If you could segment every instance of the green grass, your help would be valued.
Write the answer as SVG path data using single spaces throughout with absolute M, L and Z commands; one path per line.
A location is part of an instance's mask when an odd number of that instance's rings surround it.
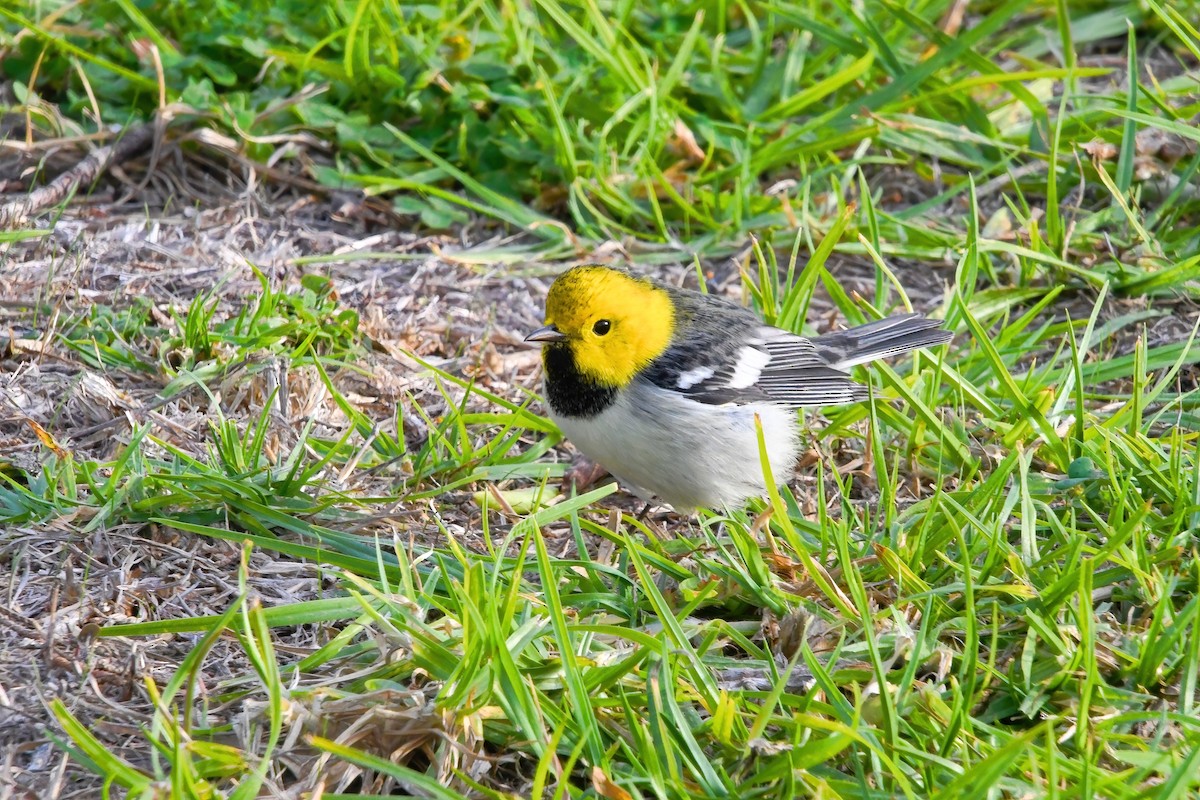
M 1156 4 L 1078 4 L 1068 26 L 1054 3 L 1018 1 L 979 7 L 958 36 L 947 37 L 935 25 L 945 5 L 876 3 L 862 10 L 848 3 L 573 3 L 550 0 L 405 5 L 389 2 L 307 4 L 213 0 L 176 8 L 104 1 L 45 7 L 0 10 L 11 49 L 4 66 L 20 97 L 57 103 L 70 118 L 86 114 L 119 123 L 146 117 L 159 106 L 159 77 L 152 58 L 134 59 L 153 44 L 162 67 L 162 91 L 179 128 L 212 125 L 242 141 L 247 157 L 265 162 L 286 142 L 311 133 L 335 148 L 334 159 L 317 159 L 310 171 L 331 188 L 359 187 L 391 198 L 395 209 L 434 229 L 461 224 L 475 213 L 546 239 L 549 252 L 564 252 L 567 236 L 593 242 L 613 238 L 721 254 L 746 236 L 800 226 L 815 240 L 828 230 L 843 204 L 865 188 L 859 176 L 900 169 L 928 182 L 936 159 L 940 187 L 915 207 L 877 210 L 868 239 L 885 256 L 954 248 L 964 234 L 958 219 L 922 226 L 922 206 L 969 194 L 969 185 L 1011 178 L 1016 228 L 1024 228 L 1028 191 L 1047 200 L 1039 233 L 1048 252 L 1065 257 L 1069 237 L 1094 249 L 1105 232 L 1119 250 L 1146 244 L 1148 258 L 1195 253 L 1196 232 L 1177 224 L 1195 201 L 1165 203 L 1142 225 L 1135 190 L 1135 134 L 1152 128 L 1195 142 L 1193 84 L 1183 73 L 1200 44 L 1187 15 Z M 1079 61 L 1074 52 L 1119 43 L 1127 34 L 1153 44 L 1152 72 L 1141 69 L 1138 50 L 1129 47 L 1127 69 Z M 1080 225 L 1064 218 L 1058 200 L 1081 183 L 1106 196 L 1106 177 L 1117 191 Z M 1079 148 L 1095 139 L 1118 146 L 1115 160 L 1093 164 Z M 1196 157 L 1162 169 L 1185 178 L 1196 172 Z M 763 190 L 780 178 L 796 182 L 780 194 Z M 1126 272 L 1120 263 L 1099 263 L 1092 273 Z M 1138 79 L 1136 92 L 1119 89 L 1124 71 Z
M 40 471 L 0 469 L 0 520 L 10 526 L 66 519 L 87 535 L 121 523 L 244 543 L 240 598 L 219 615 L 103 627 L 101 637 L 201 633 L 169 682 L 143 686 L 157 711 L 144 723 L 145 763 L 128 762 L 54 700 L 59 742 L 76 760 L 133 796 L 253 797 L 286 780 L 284 753 L 321 754 L 330 773 L 356 765 L 370 778 L 323 797 L 373 791 L 436 797 L 1026 797 L 1185 798 L 1200 792 L 1197 676 L 1200 672 L 1200 417 L 1184 368 L 1200 359 L 1196 333 L 1162 342 L 1150 327 L 1200 295 L 1195 78 L 1200 39 L 1188 14 L 1155 4 L 974 4 L 960 33 L 938 28 L 948 4 L 740 3 L 699 5 L 559 2 L 389 3 L 139 5 L 125 1 L 0 11 L 6 72 L 31 110 L 51 102 L 79 130 L 94 97 L 107 122 L 145 118 L 159 102 L 153 62 L 133 60 L 132 41 L 156 44 L 167 98 L 192 107 L 174 126 L 211 125 L 239 138 L 248 157 L 266 162 L 280 138 L 314 134 L 333 149 L 310 169 L 322 183 L 383 195 L 416 226 L 441 230 L 475 218 L 528 238 L 488 263 L 550 259 L 615 237 L 648 262 L 722 258 L 757 237 L 742 262 L 746 295 L 772 323 L 807 333 L 813 297 L 822 292 L 850 323 L 905 304 L 918 271 L 952 263 L 937 312 L 959 336 L 950 347 L 872 370 L 874 402 L 830 411 L 813 432 L 815 474 L 747 509 L 704 514 L 661 539 L 639 521 L 607 511 L 611 486 L 548 504 L 563 468 L 549 457 L 561 437 L 529 395 L 492 393 L 482 381 L 421 361 L 413 372 L 438 390 L 402 399 L 393 418 L 371 417 L 338 379 L 367 358 L 358 318 L 316 274 L 286 289 L 259 274 L 261 294 L 232 305 L 219 286 L 165 320 L 141 303 L 99 303 L 56 318 L 54 342 L 82 368 L 150 381 L 160 400 L 270 384 L 275 370 L 317 383 L 342 415 L 340 429 L 310 421 L 282 451 L 273 444 L 269 387 L 231 415 L 213 414 L 202 446 L 188 450 L 144 422 L 113 461 L 87 461 L 47 446 Z M 338 576 L 324 598 L 265 609 L 250 590 L 250 549 L 314 561 Z M 371 524 L 398 509 L 428 510 L 439 544 L 421 545 Z M 247 667 L 214 687 L 200 677 L 211 649 L 231 635 Z M 274 627 L 321 624 L 322 645 L 294 658 L 274 649 Z M 244 725 L 214 725 L 198 688 L 248 709 Z M 852 294 L 838 281 L 841 264 L 872 266 L 874 292 Z M 1181 158 L 1138 147 L 1147 130 L 1174 135 Z M 345 713 L 378 735 L 346 742 Z M 1111 158 L 1086 153 L 1096 141 L 1112 145 Z M 477 492 L 472 514 L 462 512 L 462 490 Z M 456 538 L 466 520 L 477 548 Z M 426 435 L 405 438 L 416 418 Z

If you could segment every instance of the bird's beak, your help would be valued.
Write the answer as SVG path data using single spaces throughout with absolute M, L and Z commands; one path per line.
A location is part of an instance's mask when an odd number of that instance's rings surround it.
M 561 342 L 566 340 L 567 336 L 556 329 L 554 325 L 547 325 L 536 330 L 529 334 L 524 340 L 526 342 L 543 343 L 550 342 Z

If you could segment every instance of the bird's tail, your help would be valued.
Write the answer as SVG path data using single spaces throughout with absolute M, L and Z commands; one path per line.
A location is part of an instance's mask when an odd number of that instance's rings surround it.
M 926 318 L 918 314 L 904 314 L 890 317 L 846 330 L 823 335 L 812 340 L 820 356 L 836 369 L 845 370 L 857 365 L 919 349 L 946 343 L 952 338 L 953 333 L 940 327 L 942 321 Z

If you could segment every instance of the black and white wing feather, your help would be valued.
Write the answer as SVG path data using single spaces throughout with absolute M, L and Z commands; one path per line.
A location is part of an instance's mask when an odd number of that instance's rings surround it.
M 773 402 L 793 407 L 837 405 L 866 399 L 867 388 L 851 380 L 845 371 L 837 369 L 824 360 L 812 341 L 778 329 L 760 325 L 740 341 L 738 347 L 720 352 L 721 359 L 678 375 L 673 388 L 698 401 L 711 404 L 763 402 Z
M 762 324 L 751 311 L 710 297 L 688 295 L 677 299 L 681 318 L 676 323 L 687 327 L 677 333 L 676 342 L 646 370 L 645 377 L 658 385 L 707 404 L 766 402 L 794 407 L 839 405 L 867 399 L 868 388 L 850 379 L 847 370 L 856 365 L 948 341 L 952 334 L 940 328 L 940 322 L 912 314 L 896 316 L 811 339 Z

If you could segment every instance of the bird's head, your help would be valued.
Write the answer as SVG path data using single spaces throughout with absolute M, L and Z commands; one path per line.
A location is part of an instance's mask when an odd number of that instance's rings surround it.
M 603 386 L 620 387 L 627 385 L 639 371 L 665 351 L 670 343 L 675 323 L 674 307 L 669 292 L 649 281 L 609 267 L 591 265 L 572 268 L 558 277 L 550 288 L 546 303 L 545 326 L 531 333 L 524 341 L 544 343 L 547 358 L 551 350 L 566 350 L 579 374 Z

